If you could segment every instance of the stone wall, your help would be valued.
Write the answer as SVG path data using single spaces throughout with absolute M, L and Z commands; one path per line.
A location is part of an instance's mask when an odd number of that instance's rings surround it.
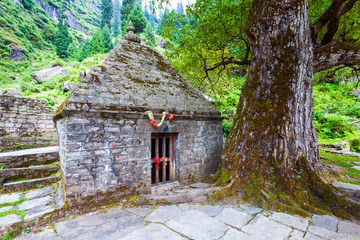
M 0 151 L 7 151 L 25 148 L 40 147 L 50 145 L 57 145 L 57 133 L 52 119 L 53 115 L 49 110 L 47 100 L 34 99 L 16 96 L 0 95 Z
M 121 188 L 135 191 L 141 193 L 149 192 L 151 188 L 151 165 L 153 161 L 150 159 L 151 151 L 151 134 L 163 132 L 177 133 L 176 146 L 176 180 L 185 183 L 191 180 L 195 173 L 200 180 L 210 173 L 215 173 L 219 164 L 222 151 L 222 136 L 221 119 L 214 117 L 203 117 L 193 118 L 189 116 L 175 116 L 173 121 L 168 121 L 159 129 L 155 129 L 149 122 L 147 115 L 139 113 L 88 113 L 82 112 L 57 120 L 57 127 L 59 135 L 59 150 L 66 200 L 73 199 L 81 200 L 93 196 L 100 196 L 109 191 L 116 193 L 116 189 Z M 158 115 L 155 119 L 161 119 Z

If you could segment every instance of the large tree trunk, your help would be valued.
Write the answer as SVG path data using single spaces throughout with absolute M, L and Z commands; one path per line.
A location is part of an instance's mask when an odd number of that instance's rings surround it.
M 310 193 L 315 191 L 316 199 L 321 201 L 322 188 L 316 189 L 320 185 L 329 190 L 316 174 L 321 174 L 323 167 L 319 158 L 317 134 L 312 122 L 313 60 L 314 56 L 308 17 L 306 0 L 254 0 L 247 24 L 247 33 L 251 48 L 252 59 L 248 76 L 243 88 L 232 130 L 230 133 L 227 146 L 222 157 L 222 171 L 230 174 L 237 189 L 241 189 L 249 196 L 274 200 L 282 204 L 293 204 L 294 199 L 301 201 L 309 198 Z

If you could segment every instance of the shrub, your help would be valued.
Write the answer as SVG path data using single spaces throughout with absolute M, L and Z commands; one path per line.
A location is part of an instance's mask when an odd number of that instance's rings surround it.
M 356 138 L 350 139 L 350 147 L 351 151 L 358 152 L 360 152 L 360 137 L 358 137 Z
M 346 133 L 352 133 L 353 129 L 353 128 L 349 123 L 348 119 L 344 117 L 336 115 L 324 115 L 318 112 L 314 112 L 314 124 L 315 128 L 318 132 L 321 138 L 329 139 L 337 138 L 341 138 L 346 136 Z
M 223 122 L 222 124 L 223 136 L 227 136 L 230 132 L 231 128 L 233 124 L 232 122 Z

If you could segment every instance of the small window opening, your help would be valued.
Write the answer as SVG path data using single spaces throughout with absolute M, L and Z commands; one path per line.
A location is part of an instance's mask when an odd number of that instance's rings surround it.
M 154 184 L 162 183 L 166 182 L 175 181 L 175 134 L 171 134 L 167 133 L 168 134 L 152 134 L 151 139 L 151 159 L 152 163 L 151 172 L 151 183 Z

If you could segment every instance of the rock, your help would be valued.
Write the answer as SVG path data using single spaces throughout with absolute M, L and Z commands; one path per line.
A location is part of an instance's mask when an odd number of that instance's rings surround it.
M 51 65 L 51 67 L 58 67 L 58 66 L 62 67 L 64 65 L 62 63 L 58 62 L 52 62 Z
M 160 184 L 155 186 L 151 188 L 151 193 L 154 194 L 160 194 L 162 193 L 171 191 L 173 189 L 177 188 L 179 186 L 179 182 L 177 181 L 173 181 L 175 182 L 172 182 L 164 184 Z
M 337 151 L 325 150 L 325 152 L 330 153 L 342 155 L 346 156 L 359 157 L 360 157 L 360 153 L 351 152 L 347 151 Z
M 8 73 L 5 74 L 11 79 L 15 80 L 16 79 L 15 76 L 12 75 Z
M 337 188 L 341 191 L 346 193 L 350 195 L 352 197 L 359 201 L 360 201 L 360 185 L 350 184 L 351 183 L 337 182 L 333 182 L 332 185 Z M 360 166 L 356 166 L 359 167 L 360 169 Z
M 293 230 L 290 234 L 289 240 L 300 240 L 304 239 L 304 232 L 299 231 L 297 230 Z
M 356 97 L 360 97 L 360 88 L 355 90 L 354 90 L 350 93 Z
M 12 0 L 13 4 L 15 4 L 19 6 L 20 7 L 21 6 L 21 2 L 18 0 L 13 0 L 13 2 Z
M 75 84 L 74 84 L 70 82 L 64 82 L 62 85 L 61 89 L 65 92 L 67 92 L 71 91 L 75 88 Z
M 312 222 L 316 227 L 320 227 L 326 229 L 330 231 L 336 232 L 337 228 L 337 225 L 339 221 L 336 217 L 332 216 L 324 215 L 320 215 L 314 214 L 312 217 Z
M 157 43 L 159 47 L 164 48 L 162 49 L 166 49 L 166 44 L 169 42 L 165 40 L 166 39 L 161 38 L 157 41 L 159 42 Z
M 342 142 L 340 142 L 327 144 L 323 144 L 321 145 L 322 147 L 331 148 L 338 150 L 350 151 L 350 143 L 346 141 Z
M 242 77 L 246 75 L 247 74 L 247 70 L 242 68 L 231 67 L 230 69 L 233 71 L 233 75 L 236 76 L 242 76 Z
M 221 222 L 197 210 L 190 210 L 185 212 L 184 212 L 179 215 L 166 223 L 166 227 L 167 226 L 175 231 L 183 234 L 187 237 L 193 239 L 217 239 L 224 235 L 230 228 Z
M 15 61 L 22 61 L 24 60 L 23 55 L 24 57 L 24 51 L 22 49 L 14 47 L 15 48 L 11 48 L 10 51 L 9 55 L 9 59 Z
M 23 96 L 23 93 L 19 90 L 14 89 L 16 88 L 12 88 L 8 89 L 4 90 L 4 91 L 3 95 L 14 96 Z
M 45 69 L 31 73 L 32 78 L 39 83 L 41 83 L 49 80 L 51 77 L 56 76 L 65 76 L 68 74 L 65 69 L 65 68 L 58 66 L 57 67 L 53 67 L 48 69 Z
M 267 218 L 262 215 L 259 215 L 241 230 L 250 235 L 256 239 L 260 240 L 264 239 L 265 240 L 271 239 L 273 240 L 277 239 L 282 240 L 287 238 L 292 230 L 293 229 L 289 227 L 276 222 L 271 220 Z
M 356 169 L 360 171 L 360 166 L 353 166 L 352 168 Z

